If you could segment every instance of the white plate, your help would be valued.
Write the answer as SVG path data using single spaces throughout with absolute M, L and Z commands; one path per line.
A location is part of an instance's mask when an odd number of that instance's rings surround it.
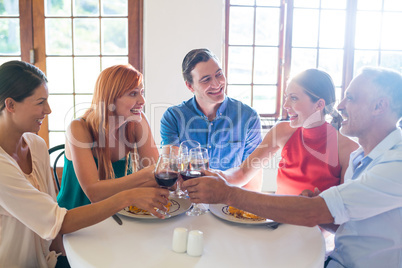
M 248 219 L 238 218 L 232 215 L 228 212 L 228 205 L 220 204 L 209 204 L 209 209 L 213 215 L 217 216 L 219 218 L 232 222 L 246 224 L 263 224 L 272 223 L 273 221 L 269 219 Z
M 168 213 L 173 217 L 181 214 L 187 211 L 191 207 L 191 203 L 189 199 L 177 198 L 170 198 L 171 205 Z M 127 207 L 120 211 L 118 214 L 129 217 L 133 218 L 144 219 L 160 219 L 152 215 L 142 213 L 144 212 L 137 213 L 129 211 Z

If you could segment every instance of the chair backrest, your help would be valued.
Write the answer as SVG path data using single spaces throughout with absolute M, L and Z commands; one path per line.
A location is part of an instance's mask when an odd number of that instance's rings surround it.
M 58 190 L 60 190 L 60 184 L 58 176 L 56 171 L 57 165 L 57 163 L 60 158 L 65 152 L 65 145 L 63 144 L 52 147 L 47 151 L 49 151 L 49 155 L 55 152 L 60 151 L 56 158 L 55 159 L 53 163 L 53 171 L 54 177 Z

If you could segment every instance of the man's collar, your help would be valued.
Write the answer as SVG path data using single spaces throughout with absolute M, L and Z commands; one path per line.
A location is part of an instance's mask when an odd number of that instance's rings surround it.
M 385 152 L 392 148 L 394 146 L 402 141 L 402 132 L 400 128 L 397 128 L 397 129 L 393 131 L 384 138 L 381 142 L 377 144 L 374 148 L 367 156 L 368 156 L 372 159 L 374 159 L 381 155 Z M 363 152 L 363 148 L 361 146 L 351 155 L 351 159 L 355 157 Z
M 228 102 L 228 98 L 225 94 L 225 98 L 224 100 L 219 107 L 216 113 L 216 115 L 215 119 L 216 119 L 221 116 L 224 112 L 227 106 Z M 205 116 L 203 112 L 200 109 L 196 101 L 196 99 L 195 94 L 191 100 L 191 103 L 196 112 L 202 117 L 207 120 L 208 120 L 207 116 Z

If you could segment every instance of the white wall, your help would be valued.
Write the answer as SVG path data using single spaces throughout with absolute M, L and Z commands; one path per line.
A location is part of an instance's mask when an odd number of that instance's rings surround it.
M 146 102 L 145 110 L 151 125 L 157 144 L 161 142 L 160 133 L 160 119 L 163 113 L 169 106 L 178 104 L 190 98 L 192 94 L 185 86 L 181 73 L 181 64 L 184 57 L 191 49 L 204 47 L 208 48 L 221 58 L 224 41 L 224 0 L 145 0 L 144 5 L 144 69 Z
M 193 95 L 185 86 L 181 73 L 181 64 L 184 57 L 191 49 L 205 47 L 213 51 L 216 56 L 222 60 L 224 45 L 224 15 L 225 9 L 224 0 L 145 0 L 144 5 L 144 69 L 146 105 L 145 110 L 151 126 L 157 144 L 161 143 L 160 132 L 160 120 L 163 113 L 169 106 L 176 105 L 189 98 Z M 264 172 L 264 191 L 276 191 L 276 170 L 268 167 Z

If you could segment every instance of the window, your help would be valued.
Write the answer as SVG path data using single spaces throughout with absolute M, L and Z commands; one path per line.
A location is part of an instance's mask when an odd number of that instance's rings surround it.
M 65 141 L 64 132 L 71 121 L 81 115 L 90 107 L 93 89 L 100 71 L 112 65 L 128 63 L 128 17 L 127 0 L 79 0 L 71 1 L 65 0 L 63 1 L 46 1 L 44 14 L 46 46 L 46 67 L 50 90 L 49 102 L 51 107 L 56 107 L 48 117 L 49 139 L 50 148 Z
M 89 107 L 96 78 L 101 70 L 115 64 L 131 64 L 142 72 L 142 35 L 143 1 L 139 0 L 0 0 L 0 64 L 13 59 L 26 61 L 32 63 L 46 73 L 49 81 L 49 102 L 51 107 L 57 107 L 44 121 L 39 134 L 47 143 L 51 147 L 65 142 L 64 130 L 71 120 L 79 116 Z
M 17 0 L 12 1 L 0 1 L 0 52 L 1 50 L 0 59 L 0 64 L 12 60 L 21 60 L 21 52 L 20 29 L 20 14 L 18 2 Z
M 397 30 L 398 25 L 402 25 L 402 1 L 396 0 L 376 0 L 366 1 L 360 0 L 357 5 L 356 18 L 356 34 L 354 56 L 354 72 L 361 67 L 367 65 L 381 66 L 395 69 L 400 72 L 402 71 L 402 37 Z
M 250 0 L 246 1 L 240 0 L 227 1 L 227 10 L 227 26 L 228 24 L 226 60 L 228 85 L 228 95 L 240 100 L 256 109 L 261 114 L 267 116 L 279 115 L 279 105 L 278 101 L 280 93 L 280 78 L 278 66 L 281 65 L 279 56 L 283 47 L 283 41 L 280 35 L 280 32 L 283 8 L 279 0 L 266 2 Z
M 228 95 L 244 102 L 255 108 L 263 118 L 270 118 L 279 119 L 288 117 L 281 106 L 283 93 L 288 78 L 301 71 L 308 68 L 321 68 L 330 74 L 335 83 L 337 100 L 341 100 L 343 92 L 358 69 L 363 66 L 382 66 L 402 71 L 402 37 L 395 31 L 396 27 L 402 23 L 402 2 L 398 0 L 337 0 L 226 0 L 226 67 L 228 83 Z

